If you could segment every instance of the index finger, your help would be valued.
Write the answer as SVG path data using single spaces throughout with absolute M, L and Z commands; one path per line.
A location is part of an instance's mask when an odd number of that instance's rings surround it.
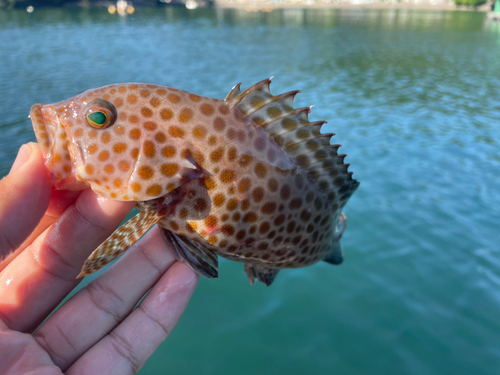
M 0 182 L 0 228 L 6 228 L 0 232 L 0 242 L 11 246 L 0 246 L 0 272 L 44 231 L 61 216 L 64 211 L 76 200 L 81 191 L 51 190 L 50 195 L 50 201 L 43 215 L 40 219 L 46 202 L 38 197 L 47 195 L 45 184 L 48 180 L 43 157 L 37 143 L 31 143 L 22 146 L 8 176 Z M 14 189 L 16 196 L 12 196 L 7 199 L 1 195 L 8 195 L 14 184 L 23 184 L 24 189 Z M 39 222 L 33 230 L 30 224 L 25 222 L 25 216 L 35 221 L 39 217 Z M 23 209 L 22 203 L 29 205 L 29 210 Z M 17 225 L 19 220 L 23 220 L 21 225 Z M 24 169 L 20 170 L 25 165 Z

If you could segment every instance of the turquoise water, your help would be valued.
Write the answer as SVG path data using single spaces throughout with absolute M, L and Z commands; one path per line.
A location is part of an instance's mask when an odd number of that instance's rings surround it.
M 465 12 L 329 10 L 290 10 L 259 13 L 231 10 L 138 9 L 134 15 L 122 18 L 103 11 L 37 9 L 31 14 L 22 11 L 0 12 L 0 173 L 6 175 L 21 143 L 35 140 L 27 113 L 34 102 L 48 103 L 66 99 L 87 89 L 116 82 L 141 81 L 171 86 L 203 95 L 224 98 L 233 85 L 242 81 L 244 87 L 274 75 L 273 94 L 300 88 L 295 106 L 314 105 L 311 120 L 329 120 L 323 131 L 337 132 L 332 142 L 341 143 L 355 177 L 362 183 L 346 207 L 349 225 L 343 239 L 345 262 L 339 268 L 323 263 L 307 268 L 281 272 L 271 287 L 249 285 L 242 265 L 222 260 L 218 280 L 203 279 L 178 326 L 139 374 L 496 374 L 500 372 L 500 25 L 488 24 L 485 13 Z

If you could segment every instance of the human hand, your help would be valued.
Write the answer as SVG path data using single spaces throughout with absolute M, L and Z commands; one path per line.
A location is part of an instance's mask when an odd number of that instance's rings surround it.
M 0 181 L 0 260 L 4 260 L 0 265 L 0 373 L 5 375 L 16 374 L 132 374 L 137 372 L 175 326 L 194 290 L 198 277 L 186 264 L 176 261 L 157 227 L 153 228 L 108 270 L 77 293 L 44 322 L 48 315 L 80 281 L 75 279 L 88 255 L 113 232 L 133 206 L 135 202 L 120 202 L 100 198 L 89 189 L 79 192 L 52 190 L 38 145 L 29 144 L 22 147 L 9 175 Z M 136 303 L 151 288 L 150 292 L 135 310 Z

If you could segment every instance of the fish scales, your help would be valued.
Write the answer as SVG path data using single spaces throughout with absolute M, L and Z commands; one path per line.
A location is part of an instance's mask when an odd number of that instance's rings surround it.
M 116 232 L 91 255 L 80 276 L 95 272 L 128 248 L 152 225 L 159 223 L 166 238 L 174 244 L 178 258 L 187 262 L 194 270 L 208 277 L 217 277 L 217 255 L 245 264 L 245 270 L 251 283 L 256 279 L 269 286 L 280 269 L 307 266 L 322 260 L 335 264 L 342 262 L 340 241 L 346 222 L 342 208 L 359 184 L 347 170 L 343 155 L 337 153 L 339 145 L 330 145 L 331 134 L 321 134 L 320 129 L 324 121 L 308 122 L 310 108 L 292 109 L 293 99 L 298 91 L 273 96 L 269 91 L 269 78 L 241 92 L 237 84 L 223 101 L 205 97 L 168 87 L 136 83 L 118 84 L 90 90 L 65 101 L 49 105 L 33 105 L 31 113 L 34 129 L 54 184 L 57 188 L 79 190 L 90 186 L 97 194 L 110 199 L 136 202 L 143 216 L 131 220 Z

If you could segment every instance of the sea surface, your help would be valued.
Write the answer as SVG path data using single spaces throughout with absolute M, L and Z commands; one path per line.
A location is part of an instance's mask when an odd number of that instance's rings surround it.
M 59 102 L 90 88 L 118 82 L 137 81 L 164 85 L 222 99 L 238 81 L 244 88 L 273 75 L 272 93 L 276 94 L 300 88 L 295 106 L 315 105 L 309 119 L 329 121 L 322 131 L 337 133 L 332 142 L 341 144 L 360 187 L 345 208 L 349 223 L 343 239 L 345 262 L 337 267 L 322 262 L 309 268 L 282 271 L 272 286 L 249 285 L 242 264 L 222 260 L 218 280 L 201 279 L 195 294 L 178 326 L 139 374 L 368 374 L 461 375 L 500 374 L 500 24 L 488 23 L 486 13 L 439 11 L 385 10 L 275 10 L 266 14 L 226 9 L 137 8 L 135 14 L 123 17 L 99 9 L 37 9 L 30 14 L 23 10 L 0 12 L 0 173 L 7 174 L 21 144 L 35 140 L 28 115 L 31 104 Z

